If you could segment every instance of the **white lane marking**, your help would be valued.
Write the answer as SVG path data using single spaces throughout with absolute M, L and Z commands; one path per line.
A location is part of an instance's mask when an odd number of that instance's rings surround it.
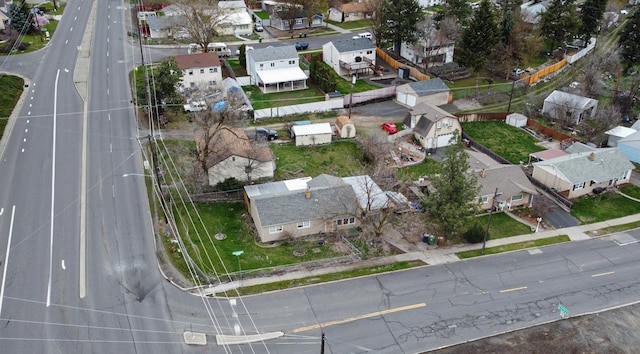
M 69 39 L 65 40 L 65 44 L 68 44 L 68 40 Z
M 4 208 L 0 208 L 0 216 L 3 214 L 4 210 Z
M 71 27 L 70 30 L 71 33 L 73 31 L 73 27 Z
M 31 112 L 29 110 L 27 114 L 30 115 L 31 115 Z
M 519 287 L 508 289 L 500 290 L 500 293 L 503 293 L 515 291 L 527 289 L 527 286 L 522 286 L 524 287 Z
M 75 22 L 77 20 L 77 16 L 75 16 L 74 19 Z
M 29 107 L 32 107 L 32 104 L 30 102 Z
M 2 312 L 2 308 L 4 293 L 6 277 L 8 265 L 9 257 L 11 246 L 12 233 L 14 220 L 15 210 L 15 204 L 12 208 L 12 213 L 11 218 L 8 238 L 3 273 L 2 283 L 0 287 L 0 316 Z
M 26 122 L 28 125 L 29 121 L 29 120 L 27 120 Z
M 63 270 L 66 270 L 65 262 L 64 258 L 62 261 L 61 259 L 61 266 Z
M 23 142 L 26 142 L 26 138 L 23 138 Z
M 23 147 L 21 151 L 22 152 L 24 152 L 25 151 Z
M 591 275 L 591 277 L 596 277 L 608 275 L 615 274 L 615 271 L 609 271 L 611 272 L 607 272 L 596 274 Z
M 52 157 L 51 180 L 51 204 L 50 227 L 50 246 L 49 269 L 49 278 L 48 282 L 46 308 L 50 306 L 51 294 L 52 281 L 53 253 L 54 231 L 55 201 L 55 175 L 56 153 L 56 142 L 57 120 L 57 92 L 60 70 L 58 68 L 54 88 L 53 122 L 53 134 Z
M 28 131 L 28 129 L 25 129 L 25 133 L 29 132 Z
M 64 70 L 67 74 L 69 71 L 69 69 L 65 68 Z
M 80 231 L 79 270 L 79 297 L 83 300 L 86 296 L 86 282 L 87 278 L 86 269 L 86 201 L 87 179 L 87 155 L 88 133 L 88 101 L 84 101 L 83 125 L 81 175 L 80 206 Z

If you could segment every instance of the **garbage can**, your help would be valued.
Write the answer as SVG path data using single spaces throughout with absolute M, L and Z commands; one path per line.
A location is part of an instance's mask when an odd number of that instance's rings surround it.
M 426 233 L 424 233 L 422 237 L 422 242 L 424 243 L 428 243 L 429 241 L 429 235 Z
M 434 235 L 429 235 L 428 240 L 428 245 L 435 245 L 436 243 L 436 236 Z
M 262 39 L 264 38 L 260 37 L 259 38 L 259 43 L 262 43 Z

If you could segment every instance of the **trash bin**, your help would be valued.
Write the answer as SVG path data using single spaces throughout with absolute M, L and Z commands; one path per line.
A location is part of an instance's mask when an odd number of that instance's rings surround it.
M 428 245 L 435 245 L 436 243 L 436 236 L 434 235 L 429 235 L 428 240 Z
M 262 39 L 264 38 L 260 37 L 259 38 L 259 43 L 262 43 Z
M 305 38 L 307 38 L 307 33 L 304 33 L 303 36 Z
M 424 243 L 428 243 L 429 241 L 429 235 L 426 233 L 424 233 L 422 237 L 422 242 Z

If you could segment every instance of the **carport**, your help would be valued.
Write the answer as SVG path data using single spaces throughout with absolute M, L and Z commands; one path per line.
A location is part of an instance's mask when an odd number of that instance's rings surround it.
M 275 92 L 279 92 L 284 90 L 288 90 L 290 91 L 307 88 L 306 84 L 307 76 L 299 67 L 289 68 L 256 71 L 260 81 L 259 86 L 264 93 Z

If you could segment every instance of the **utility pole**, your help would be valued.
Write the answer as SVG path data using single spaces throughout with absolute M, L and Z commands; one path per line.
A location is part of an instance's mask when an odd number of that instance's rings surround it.
M 350 95 L 349 93 L 350 98 L 349 103 L 348 118 L 351 119 L 352 104 L 352 100 L 353 96 L 352 97 L 353 88 L 356 82 L 356 75 L 352 75 L 352 79 L 350 89 Z
M 512 86 L 510 94 L 509 102 L 507 112 L 510 112 L 511 105 L 514 91 L 515 85 L 515 83 L 519 80 L 515 80 L 512 82 Z
M 325 348 L 325 334 L 326 333 L 322 332 L 321 337 L 321 349 L 320 353 L 323 354 L 325 353 L 324 346 Z

